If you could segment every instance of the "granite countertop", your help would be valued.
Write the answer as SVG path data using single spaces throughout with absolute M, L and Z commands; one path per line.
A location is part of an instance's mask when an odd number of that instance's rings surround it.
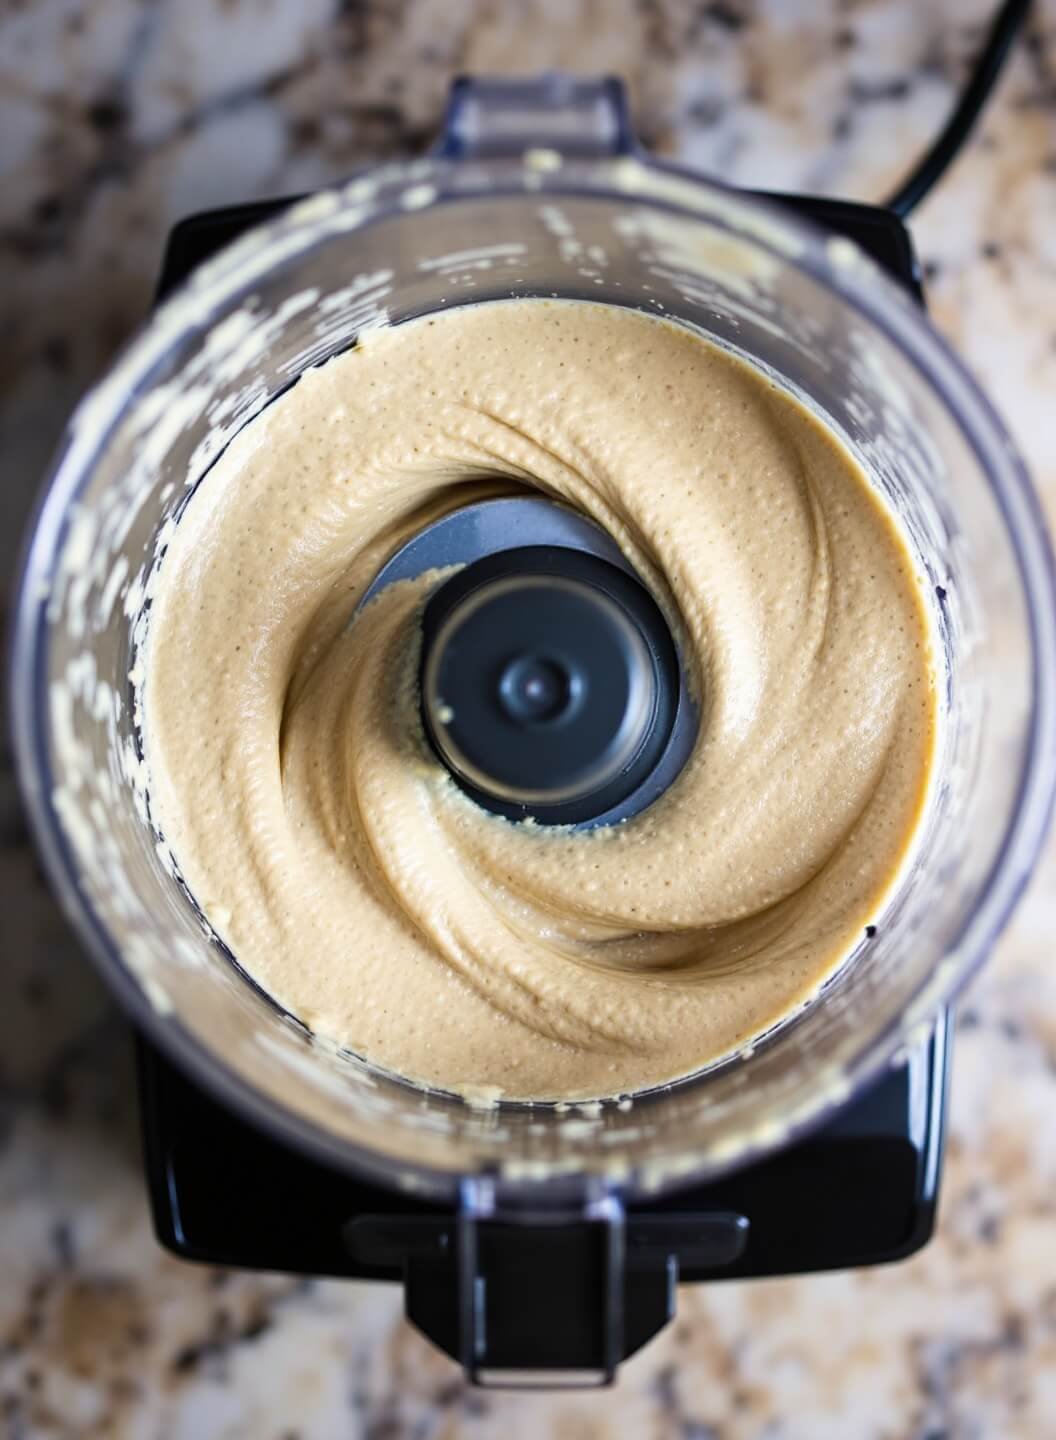
M 316 1282 L 181 1266 L 153 1242 L 139 1167 L 129 1032 L 57 914 L 28 846 L 6 750 L 0 780 L 0 1436 L 266 1440 L 617 1436 L 653 1440 L 1033 1440 L 1056 1433 L 1056 1120 L 1056 849 L 1051 845 L 1013 924 L 960 1008 L 945 1185 L 937 1240 L 910 1262 L 877 1271 L 682 1290 L 677 1322 L 624 1368 L 614 1392 L 548 1396 L 478 1394 L 403 1321 L 396 1287 Z M 626 75 L 642 137 L 660 152 L 739 183 L 872 199 L 884 195 L 941 123 L 996 0 L 768 0 L 681 4 L 674 0 L 537 0 L 533 3 L 231 0 L 10 0 L 0 11 L 0 457 L 0 575 L 7 576 L 31 496 L 68 409 L 147 308 L 165 232 L 180 215 L 215 204 L 309 189 L 373 160 L 419 149 L 433 133 L 453 73 L 561 67 Z M 1056 0 L 1045 0 L 1015 54 L 969 150 L 913 220 L 935 319 L 990 392 L 1030 461 L 1051 516 L 1056 500 Z

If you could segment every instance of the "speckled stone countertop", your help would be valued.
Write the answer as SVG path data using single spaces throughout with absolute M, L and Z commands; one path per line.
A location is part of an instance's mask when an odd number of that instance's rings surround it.
M 616 1391 L 559 1396 L 478 1394 L 402 1320 L 398 1289 L 228 1273 L 180 1265 L 153 1242 L 139 1168 L 128 1030 L 58 917 L 30 852 L 5 752 L 0 795 L 0 1437 L 300 1440 L 559 1436 L 566 1440 L 1041 1440 L 1056 1433 L 1056 856 L 1052 845 L 1010 930 L 961 1007 L 939 1238 L 911 1262 L 874 1272 L 682 1290 L 677 1322 L 624 1368 Z M 305 0 L 9 0 L 0 10 L 0 575 L 7 575 L 30 499 L 67 411 L 146 309 L 167 227 L 203 206 L 308 189 L 376 159 L 420 148 L 434 130 L 452 73 L 557 67 L 624 74 L 644 140 L 663 153 L 740 183 L 871 199 L 884 195 L 942 121 L 995 0 L 726 0 L 722 2 L 542 0 L 522 4 Z M 971 147 L 913 220 L 935 319 L 990 391 L 1029 459 L 1051 515 L 1056 499 L 1056 0 L 1036 10 Z

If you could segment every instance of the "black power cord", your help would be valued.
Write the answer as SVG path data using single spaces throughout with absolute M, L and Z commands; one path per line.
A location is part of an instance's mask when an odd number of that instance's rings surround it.
M 1030 7 L 1030 0 L 1006 0 L 996 15 L 988 37 L 959 101 L 945 126 L 931 147 L 897 189 L 885 202 L 887 207 L 903 218 L 907 216 L 930 190 L 956 156 L 970 133 L 996 81 L 1018 31 Z

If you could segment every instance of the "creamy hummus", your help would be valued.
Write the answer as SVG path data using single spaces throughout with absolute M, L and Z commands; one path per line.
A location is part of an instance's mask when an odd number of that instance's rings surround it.
M 193 895 L 236 959 L 276 1000 L 314 1030 L 409 1079 L 467 1093 L 492 1086 L 508 1098 L 575 1098 L 627 1093 L 686 1074 L 742 1046 L 809 998 L 859 944 L 895 884 L 923 810 L 935 747 L 936 703 L 930 628 L 914 560 L 882 498 L 838 438 L 762 374 L 676 325 L 613 306 L 519 299 L 464 308 L 372 333 L 363 344 L 304 376 L 231 444 L 191 499 L 165 558 L 151 622 L 144 701 L 153 813 Z M 580 508 L 613 534 L 671 621 L 700 706 L 700 733 L 687 767 L 662 799 L 628 823 L 586 832 L 511 823 L 480 810 L 455 785 L 423 740 L 415 688 L 419 613 L 436 575 L 390 587 L 353 617 L 359 597 L 392 551 L 431 518 L 486 494 L 530 487 Z

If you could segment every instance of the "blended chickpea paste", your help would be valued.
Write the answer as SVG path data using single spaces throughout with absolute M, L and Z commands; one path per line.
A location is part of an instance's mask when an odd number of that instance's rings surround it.
M 144 699 L 153 813 L 187 886 L 240 965 L 304 1024 L 380 1066 L 423 1084 L 522 1099 L 605 1097 L 676 1079 L 736 1050 L 805 1002 L 857 947 L 896 884 L 926 803 L 935 747 L 937 698 L 931 628 L 915 561 L 887 504 L 837 436 L 757 370 L 671 322 L 602 304 L 524 299 L 469 306 L 371 333 L 354 349 L 307 373 L 235 439 L 191 498 L 163 563 L 149 634 Z M 699 705 L 699 734 L 686 768 L 658 802 L 625 823 L 583 831 L 510 822 L 481 810 L 459 789 L 424 740 L 416 688 L 420 613 L 437 573 L 391 586 L 357 612 L 357 602 L 384 561 L 426 522 L 482 496 L 530 488 L 579 508 L 614 535 L 669 619 Z

